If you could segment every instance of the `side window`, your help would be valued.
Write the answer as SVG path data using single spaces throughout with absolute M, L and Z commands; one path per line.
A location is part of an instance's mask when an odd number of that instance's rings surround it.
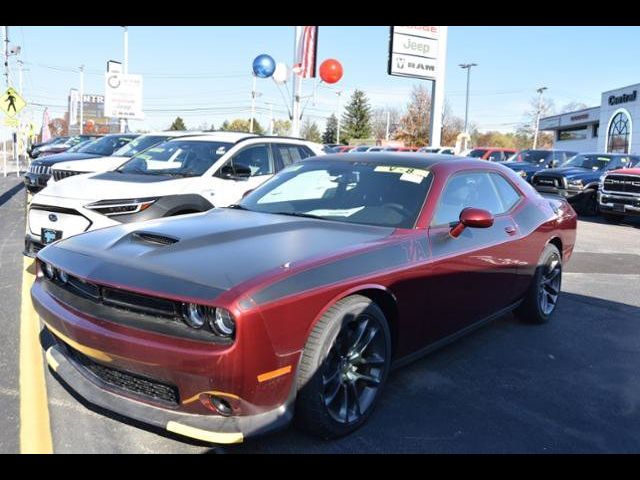
M 274 148 L 277 148 L 281 160 L 284 168 L 298 161 L 308 157 L 313 156 L 313 152 L 312 152 L 304 146 L 287 144 L 279 144 Z
M 510 210 L 520 200 L 520 195 L 510 183 L 499 174 L 492 173 L 490 175 L 497 189 L 503 208 L 500 214 Z
M 473 172 L 475 173 L 459 173 L 452 177 L 445 186 L 441 195 L 432 223 L 434 225 L 450 224 L 459 220 L 459 216 L 462 210 L 467 207 L 472 207 L 484 209 L 489 211 L 494 215 L 502 213 L 505 211 L 495 186 L 487 173 Z
M 494 162 L 498 162 L 503 160 L 503 153 L 500 151 L 492 151 L 488 158 L 489 160 Z
M 274 173 L 273 159 L 271 158 L 269 146 L 265 144 L 258 144 L 247 147 L 236 154 L 232 159 L 234 167 L 243 167 L 248 168 L 251 172 L 251 176 L 269 175 Z

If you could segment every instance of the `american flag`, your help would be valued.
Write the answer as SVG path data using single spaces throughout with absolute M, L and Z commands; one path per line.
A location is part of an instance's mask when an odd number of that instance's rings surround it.
M 51 139 L 51 135 L 49 127 L 50 120 L 48 110 L 48 108 L 45 108 L 43 115 L 43 119 L 41 133 L 41 142 L 45 142 L 50 140 Z
M 317 26 L 303 26 L 298 29 L 296 63 L 294 66 L 293 71 L 299 76 L 303 78 L 316 77 L 316 61 L 317 39 Z

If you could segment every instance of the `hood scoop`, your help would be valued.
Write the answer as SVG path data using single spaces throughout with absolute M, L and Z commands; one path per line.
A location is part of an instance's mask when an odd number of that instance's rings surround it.
M 179 239 L 174 237 L 147 232 L 134 232 L 131 237 L 135 240 L 156 245 L 162 245 L 162 246 L 175 244 L 175 243 L 179 242 Z

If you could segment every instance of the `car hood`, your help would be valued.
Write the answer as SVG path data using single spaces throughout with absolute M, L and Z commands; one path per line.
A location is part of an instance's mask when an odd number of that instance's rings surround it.
M 51 166 L 57 163 L 65 161 L 71 161 L 82 160 L 92 158 L 97 158 L 101 156 L 93 154 L 85 153 L 81 153 L 77 152 L 71 153 L 64 152 L 64 153 L 53 154 L 42 158 L 37 159 L 34 163 L 38 165 L 45 166 Z
M 540 165 L 527 162 L 499 162 L 503 165 L 510 168 L 515 171 L 524 171 L 528 173 L 532 172 L 536 172 L 544 168 Z
M 598 179 L 603 173 L 603 171 L 596 171 L 584 168 L 570 167 L 559 167 L 561 168 L 547 169 L 536 174 L 536 177 L 554 176 L 552 177 L 561 176 L 570 179 L 580 179 L 589 181 Z
M 91 280 L 141 291 L 145 290 L 176 297 L 209 298 L 245 282 L 270 272 L 295 271 L 298 263 L 315 258 L 326 258 L 346 249 L 358 250 L 386 238 L 394 232 L 394 228 L 378 227 L 221 208 L 207 212 L 99 229 L 60 241 L 43 249 L 38 256 L 71 273 Z M 167 244 L 139 239 L 140 232 L 161 238 L 175 239 L 175 243 Z
M 72 176 L 63 181 L 50 183 L 39 195 L 91 201 L 139 198 L 158 196 L 159 187 L 161 187 L 162 196 L 182 193 L 191 185 L 193 177 L 186 178 L 164 175 L 153 175 L 125 174 L 114 171 Z
M 56 164 L 55 169 L 60 170 L 82 172 L 102 172 L 112 170 L 118 167 L 130 159 L 128 157 L 108 156 L 110 157 L 96 157 L 83 160 L 77 160 L 66 162 L 61 162 Z

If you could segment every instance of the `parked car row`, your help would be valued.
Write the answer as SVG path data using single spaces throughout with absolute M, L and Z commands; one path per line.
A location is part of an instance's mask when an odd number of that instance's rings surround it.
M 34 307 L 55 341 L 46 351 L 47 364 L 66 385 L 91 404 L 176 434 L 213 443 L 234 443 L 287 426 L 295 415 L 298 426 L 322 438 L 342 437 L 363 425 L 377 406 L 391 368 L 405 364 L 512 310 L 523 321 L 539 324 L 548 322 L 556 309 L 564 266 L 571 259 L 576 237 L 576 214 L 566 200 L 555 195 L 545 199 L 515 171 L 496 162 L 418 152 L 397 154 L 388 151 L 325 155 L 324 147 L 304 140 L 224 132 L 173 138 L 137 153 L 111 171 L 75 175 L 51 183 L 33 197 L 28 216 L 27 251 L 37 253 L 36 280 L 31 291 Z

